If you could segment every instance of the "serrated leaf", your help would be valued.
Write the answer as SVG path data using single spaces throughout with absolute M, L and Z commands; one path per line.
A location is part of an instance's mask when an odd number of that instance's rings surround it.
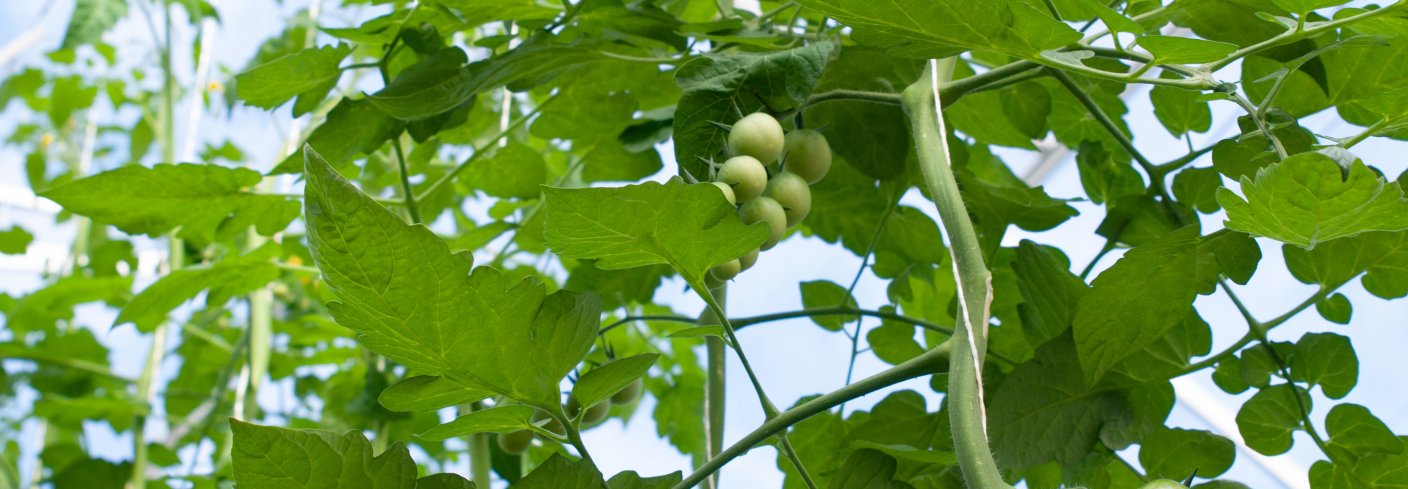
M 70 49 L 100 41 L 104 33 L 113 27 L 119 21 L 128 15 L 128 6 L 126 0 L 77 0 L 75 5 L 61 45 L 61 49 Z
M 252 225 L 260 234 L 269 235 L 284 229 L 298 214 L 298 202 L 287 197 L 257 194 L 247 191 L 263 178 L 256 172 L 248 169 L 192 164 L 160 164 L 150 168 L 131 165 L 62 184 L 41 192 L 43 196 L 57 202 L 67 210 L 116 227 L 128 233 L 155 236 L 175 230 L 181 238 L 207 243 L 219 236 L 230 236 Z
M 1081 298 L 1088 293 L 1089 288 L 1081 279 L 1070 272 L 1064 256 L 1052 248 L 1041 246 L 1029 240 L 1024 240 L 1018 245 L 1016 257 L 1012 266 L 1023 301 L 1018 307 L 1022 318 L 1022 324 L 1030 341 L 1035 344 L 1041 344 L 1060 335 L 1070 328 Z
M 390 139 L 400 134 L 405 129 L 405 123 L 388 116 L 364 99 L 347 98 L 340 101 L 328 114 L 323 122 L 312 131 L 305 143 L 315 149 L 332 165 L 342 171 L 349 169 L 353 160 L 358 156 L 372 153 L 379 149 Z M 302 172 L 303 160 L 302 152 L 296 151 L 289 155 L 272 170 L 271 175 Z
M 1311 249 L 1320 243 L 1369 231 L 1396 231 L 1408 229 L 1408 203 L 1397 183 L 1387 181 L 1360 162 L 1348 169 L 1347 177 L 1342 176 L 1342 168 L 1334 161 L 1321 153 L 1304 153 L 1290 157 L 1278 164 L 1258 171 L 1255 180 L 1242 177 L 1241 188 L 1246 200 L 1227 189 L 1218 190 L 1217 200 L 1228 211 L 1227 227 Z
M 466 386 L 444 377 L 428 376 L 414 376 L 399 381 L 382 390 L 378 397 L 378 402 L 387 409 L 400 412 L 430 412 L 447 407 L 467 404 L 490 397 L 494 394 L 486 389 Z
M 1158 429 L 1140 442 L 1141 446 L 1139 457 L 1141 465 L 1145 467 L 1150 478 L 1182 479 L 1196 471 L 1199 477 L 1208 478 L 1215 477 L 1224 473 L 1230 468 L 1235 456 L 1235 446 L 1232 441 L 1207 431 L 1180 429 Z
M 1297 280 L 1305 283 L 1321 285 L 1333 290 L 1363 273 L 1362 283 L 1366 290 L 1379 297 L 1391 299 L 1408 295 L 1408 232 L 1368 232 L 1351 237 L 1336 239 L 1309 250 L 1293 245 L 1285 245 L 1282 250 L 1288 269 Z
M 840 161 L 833 163 L 833 167 L 844 163 L 873 179 L 891 180 L 905 175 L 907 156 L 911 152 L 910 135 L 901 107 L 856 100 L 835 100 L 825 103 L 808 105 L 802 110 L 807 126 L 819 130 L 831 141 L 845 141 L 845 144 L 832 144 L 831 148 Z M 861 46 L 846 46 L 825 68 L 815 85 L 814 92 L 818 93 L 838 89 L 863 90 L 888 92 L 908 84 L 918 77 L 923 64 L 921 60 L 896 57 L 879 49 Z
M 600 489 L 605 483 L 602 476 L 589 460 L 583 460 L 571 461 L 560 454 L 554 453 L 549 458 L 521 480 L 509 487 L 513 489 Z
M 647 353 L 617 360 L 593 369 L 585 374 L 578 380 L 573 389 L 573 395 L 582 406 L 592 406 L 612 396 L 644 375 L 654 364 L 659 354 Z
M 472 82 L 476 74 L 463 66 L 468 59 L 464 51 L 457 47 L 448 47 L 404 69 L 382 90 L 367 96 L 366 100 L 391 117 L 406 121 L 417 121 L 451 110 L 469 100 L 481 88 Z
M 206 299 L 207 307 L 221 307 L 233 297 L 246 294 L 260 288 L 278 278 L 280 270 L 269 260 L 277 254 L 278 248 L 272 244 L 266 246 L 242 256 L 226 258 L 208 267 L 179 269 L 163 276 L 132 299 L 120 312 L 114 322 L 114 326 L 131 322 L 142 332 L 149 333 L 166 320 L 169 313 L 204 290 L 209 290 Z
M 298 105 L 320 102 L 335 85 L 343 73 L 339 65 L 352 51 L 352 47 L 346 44 L 305 49 L 250 68 L 236 76 L 238 87 L 237 96 L 249 105 L 266 109 L 276 108 L 297 96 L 299 100 Z M 313 102 L 304 102 L 305 97 L 311 98 Z
M 1278 455 L 1289 450 L 1293 444 L 1292 433 L 1301 428 L 1300 405 L 1295 396 L 1299 396 L 1306 410 L 1310 410 L 1310 397 L 1305 391 L 1291 384 L 1278 384 L 1261 389 L 1241 407 L 1236 417 L 1238 428 L 1247 446 L 1265 455 Z
M 330 489 L 342 487 L 357 487 L 371 489 L 412 489 L 416 487 L 417 466 L 404 446 L 396 442 L 379 455 L 374 456 L 372 445 L 361 432 L 352 431 L 342 434 L 318 430 L 295 430 L 255 425 L 232 419 L 230 423 L 234 436 L 232 459 L 235 483 L 245 489 Z
M 804 309 L 813 309 L 843 307 L 854 309 L 859 309 L 855 298 L 848 293 L 847 289 L 833 282 L 823 280 L 803 282 L 799 283 L 800 293 Z M 860 319 L 854 316 L 827 315 L 829 316 L 811 316 L 810 320 L 819 326 L 830 331 L 838 331 L 846 324 Z
M 538 197 L 541 185 L 547 183 L 548 179 L 546 163 L 542 151 L 533 149 L 522 143 L 513 142 L 497 149 L 490 158 L 474 163 L 460 176 L 460 184 L 472 189 L 478 189 L 493 197 L 530 199 Z
M 1034 58 L 1042 51 L 1062 46 L 1076 41 L 1081 37 L 1077 31 L 1024 2 L 1001 0 L 944 0 L 940 1 L 902 0 L 877 4 L 842 0 L 804 0 L 799 3 L 853 28 L 855 37 L 863 43 L 889 47 L 910 57 L 947 57 L 969 50 L 993 51 L 1021 58 Z
M 305 148 L 308 183 L 305 188 L 309 240 L 313 258 L 340 301 L 328 305 L 337 322 L 354 330 L 363 346 L 424 374 L 445 376 L 465 385 L 482 387 L 531 405 L 547 409 L 559 409 L 559 383 L 589 351 L 599 326 L 600 304 L 595 298 L 563 290 L 547 295 L 543 285 L 531 279 L 516 282 L 494 268 L 478 267 L 470 274 L 471 258 L 466 254 L 451 254 L 446 243 L 425 227 L 409 225 L 338 175 L 316 152 Z
M 132 276 L 88 277 L 80 275 L 70 275 L 8 303 L 0 302 L 0 307 L 7 307 L 5 314 L 5 327 L 17 335 L 37 330 L 46 331 L 55 327 L 59 320 L 73 320 L 75 312 L 75 306 L 89 302 L 104 301 L 111 305 L 121 305 L 129 296 L 132 283 Z
M 544 187 L 547 221 L 546 239 L 549 247 L 561 257 L 598 259 L 597 266 L 603 269 L 619 269 L 659 264 L 670 264 L 690 283 L 701 284 L 705 273 L 713 266 L 739 257 L 761 245 L 768 233 L 764 225 L 745 226 L 737 217 L 735 208 L 710 184 L 689 185 L 676 178 L 662 184 L 653 182 L 616 188 L 593 188 L 571 189 Z
M 532 417 L 536 409 L 532 406 L 517 404 L 519 405 L 508 405 L 476 410 L 460 416 L 449 422 L 441 424 L 417 435 L 421 439 L 437 441 L 479 433 L 503 433 L 529 428 L 532 424 Z
M 1347 337 L 1332 333 L 1307 333 L 1296 343 L 1296 352 L 1290 361 L 1290 365 L 1292 380 L 1320 386 L 1325 395 L 1333 399 L 1343 398 L 1358 383 L 1359 363 L 1353 347 Z
M 1101 273 L 1092 283 L 1091 291 L 1082 298 L 1074 319 L 1073 327 L 1077 348 L 1087 381 L 1093 384 L 1115 365 L 1153 343 L 1192 312 L 1192 301 L 1198 295 L 1212 292 L 1218 274 L 1226 274 L 1242 283 L 1251 275 L 1261 254 L 1254 241 L 1241 233 L 1225 233 L 1199 237 L 1196 226 L 1189 226 L 1132 249 L 1110 268 Z

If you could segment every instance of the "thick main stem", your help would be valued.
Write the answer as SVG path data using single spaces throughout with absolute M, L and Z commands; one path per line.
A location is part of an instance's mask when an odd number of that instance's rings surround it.
M 723 438 L 725 422 L 726 368 L 727 351 L 723 338 L 709 337 L 706 340 L 706 358 L 705 425 L 706 446 L 705 453 L 706 460 L 717 456 L 723 450 Z M 724 284 L 710 291 L 722 307 L 726 307 L 728 285 Z M 700 324 L 719 324 L 717 316 L 707 307 L 701 318 Z M 705 483 L 705 488 L 714 489 L 719 487 L 719 473 L 713 473 Z
M 981 374 L 991 299 L 991 276 L 984 263 L 983 254 L 951 167 L 944 124 L 938 97 L 941 82 L 950 78 L 955 60 L 931 60 L 920 79 L 905 89 L 903 106 L 908 116 L 922 174 L 940 215 L 943 230 L 950 244 L 960 306 L 960 315 L 952 339 L 948 393 L 956 455 L 968 486 L 976 488 L 1010 488 L 999 473 L 987 440 Z

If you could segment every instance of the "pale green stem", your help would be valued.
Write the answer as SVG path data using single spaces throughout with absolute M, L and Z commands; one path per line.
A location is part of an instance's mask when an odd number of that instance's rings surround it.
M 948 393 L 955 452 L 968 486 L 981 489 L 1010 488 L 999 473 L 987 440 L 981 370 L 986 349 L 986 333 L 992 296 L 991 276 L 984 263 L 983 253 L 951 167 L 944 122 L 939 101 L 940 85 L 951 77 L 954 58 L 930 61 L 921 78 L 904 90 L 904 108 L 911 126 L 921 171 L 941 218 L 941 228 L 948 239 L 952 256 L 960 308 L 959 318 L 952 339 Z

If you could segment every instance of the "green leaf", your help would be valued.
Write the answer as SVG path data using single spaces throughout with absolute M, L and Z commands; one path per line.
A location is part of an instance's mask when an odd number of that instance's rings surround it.
M 1034 467 L 1053 460 L 1064 465 L 1072 464 L 1080 460 L 1097 442 L 1105 407 L 1099 396 L 1093 394 L 1083 381 L 1080 365 L 1076 360 L 1074 346 L 1067 334 L 1041 346 L 1033 359 L 1014 368 L 1010 374 L 988 397 L 988 422 L 993 451 L 1006 469 L 1020 470 Z
M 666 475 L 653 477 L 641 477 L 636 471 L 625 471 L 615 475 L 607 482 L 607 486 L 611 489 L 669 489 L 682 480 L 682 474 L 678 471 Z
M 1328 289 L 1334 289 L 1364 273 L 1362 283 L 1366 290 L 1379 297 L 1391 299 L 1408 295 L 1408 232 L 1368 232 L 1351 237 L 1336 239 L 1310 250 L 1291 245 L 1284 245 L 1282 251 L 1288 269 L 1297 280 L 1305 283 L 1322 285 Z
M 323 277 L 341 301 L 329 303 L 330 312 L 339 323 L 356 331 L 362 345 L 423 374 L 444 376 L 467 386 L 478 386 L 537 407 L 557 410 L 561 399 L 557 385 L 589 352 L 599 324 L 600 304 L 595 298 L 567 291 L 546 294 L 544 286 L 531 279 L 515 282 L 494 268 L 478 267 L 470 273 L 471 259 L 468 254 L 451 254 L 445 242 L 424 226 L 412 226 L 352 186 L 311 149 L 305 148 L 308 182 L 305 188 L 310 249 Z
M 1207 431 L 1180 429 L 1159 429 L 1141 441 L 1139 456 L 1140 464 L 1145 467 L 1150 478 L 1162 478 L 1180 480 L 1195 472 L 1202 478 L 1211 478 L 1222 474 L 1230 468 L 1235 456 L 1235 446 L 1232 441 Z
M 608 310 L 630 305 L 652 303 L 656 291 L 667 276 L 672 275 L 672 269 L 666 265 L 659 265 L 618 270 L 604 270 L 597 267 L 594 261 L 584 260 L 573 270 L 562 288 L 585 293 L 590 292 L 602 298 L 604 308 Z
M 414 376 L 401 380 L 383 390 L 379 395 L 378 400 L 381 405 L 389 410 L 401 412 L 431 412 L 447 407 L 470 403 L 491 397 L 493 393 L 480 388 L 463 385 L 445 377 L 425 376 Z
M 532 424 L 532 417 L 536 409 L 531 406 L 518 404 L 479 409 L 460 416 L 450 422 L 441 424 L 416 436 L 423 440 L 440 441 L 480 433 L 504 433 L 529 428 Z
M 1207 102 L 1198 100 L 1199 92 L 1166 86 L 1155 86 L 1150 92 L 1150 98 L 1154 108 L 1155 115 L 1160 122 L 1173 136 L 1181 137 L 1190 132 L 1203 133 L 1210 129 L 1212 120 L 1210 109 Z
M 150 168 L 131 165 L 65 183 L 41 192 L 43 196 L 57 202 L 67 210 L 116 227 L 128 233 L 156 236 L 176 229 L 179 237 L 207 244 L 215 238 L 231 236 L 253 225 L 260 234 L 269 235 L 284 229 L 298 214 L 298 202 L 287 197 L 257 194 L 247 191 L 262 180 L 257 172 L 247 169 L 195 164 L 160 164 Z
M 1404 452 L 1404 443 L 1380 420 L 1371 413 L 1368 408 L 1355 404 L 1339 404 L 1332 408 L 1326 419 L 1325 424 L 1328 436 L 1327 446 L 1346 451 L 1355 457 L 1360 457 L 1373 453 L 1383 453 L 1396 454 Z
M 1066 45 L 1081 39 L 1078 32 L 1025 2 L 1005 0 L 899 0 L 880 4 L 851 0 L 801 0 L 800 4 L 821 13 L 853 28 L 855 37 L 863 43 L 889 47 L 908 57 L 948 57 L 969 50 L 992 51 L 1020 58 L 1034 58 L 1042 51 Z
M 1101 143 L 1093 141 L 1085 141 L 1080 143 L 1076 158 L 1081 184 L 1089 199 L 1096 204 L 1116 201 L 1125 196 L 1142 194 L 1144 190 L 1144 182 L 1138 171 L 1134 169 L 1128 158 L 1120 160 Z
M 1318 461 L 1312 466 L 1309 474 L 1310 484 L 1313 489 L 1356 489 L 1361 488 L 1390 489 L 1408 486 L 1408 474 L 1402 469 L 1408 466 L 1408 452 L 1393 454 L 1372 454 L 1346 465 L 1337 465 L 1324 461 Z
M 1304 403 L 1305 409 L 1310 410 L 1310 396 L 1303 390 L 1293 384 L 1278 384 L 1262 389 L 1242 406 L 1236 417 L 1238 428 L 1247 446 L 1265 455 L 1278 455 L 1289 450 L 1293 444 L 1292 432 L 1301 429 L 1300 403 Z M 1297 395 L 1301 398 L 1298 404 Z
M 496 20 L 512 20 L 523 21 L 539 19 L 551 19 L 562 11 L 551 4 L 544 4 L 530 0 L 431 0 L 428 5 L 443 5 L 454 9 L 462 14 L 464 20 L 468 27 L 473 27 Z
M 454 109 L 470 99 L 480 87 L 473 83 L 476 73 L 464 67 L 468 56 L 457 46 L 442 49 L 400 72 L 385 88 L 368 96 L 366 100 L 391 117 L 406 121 L 421 120 Z
M 373 489 L 399 489 L 461 487 L 472 487 L 472 484 L 447 485 L 444 476 L 421 479 L 427 485 L 421 486 L 417 480 L 417 468 L 406 447 L 399 443 L 394 443 L 374 457 L 372 445 L 360 431 L 351 431 L 341 434 L 319 430 L 295 430 L 255 425 L 232 419 L 230 423 L 235 438 L 232 457 L 235 483 L 243 489 L 328 489 L 346 487 Z
M 59 320 L 71 321 L 74 317 L 76 305 L 91 302 L 102 301 L 112 305 L 120 305 L 129 297 L 132 281 L 131 276 L 87 277 L 80 275 L 71 275 L 62 278 L 47 286 L 22 297 L 10 304 L 0 303 L 0 307 L 7 306 L 5 327 L 17 335 L 37 330 L 46 331 L 55 327 Z
M 1259 249 L 1253 240 L 1241 233 L 1221 233 L 1199 238 L 1196 226 L 1189 226 L 1132 249 L 1110 268 L 1101 273 L 1092 283 L 1091 291 L 1082 298 L 1074 319 L 1073 327 L 1077 348 L 1087 381 L 1093 384 L 1114 366 L 1152 344 L 1191 313 L 1193 299 L 1199 294 L 1211 293 L 1219 274 L 1225 274 L 1242 284 L 1246 282 L 1260 257 Z
M 468 187 L 481 190 L 490 196 L 504 198 L 535 198 L 539 196 L 540 186 L 548 182 L 547 168 L 542 151 L 533 149 L 522 143 L 514 142 L 497 149 L 490 158 L 474 163 L 462 174 L 460 182 Z
M 516 483 L 511 485 L 511 489 L 600 489 L 605 484 L 599 471 L 587 460 L 570 461 L 560 454 L 554 453 L 532 472 Z
M 440 473 L 422 477 L 416 480 L 416 489 L 475 489 L 475 484 L 459 475 L 451 473 Z
M 722 326 L 698 326 L 683 329 L 672 332 L 668 335 L 671 338 L 687 338 L 711 336 L 725 338 L 725 331 Z
M 24 254 L 33 239 L 33 235 L 23 228 L 17 225 L 12 225 L 9 229 L 0 231 L 0 254 L 9 254 L 13 255 Z
M 681 66 L 675 72 L 676 80 L 683 92 L 676 109 L 673 124 L 674 151 L 681 172 L 705 181 L 711 174 L 703 160 L 710 159 L 721 161 L 728 130 L 715 124 L 731 124 L 746 114 L 765 109 L 780 111 L 797 107 L 809 97 L 835 47 L 833 43 L 823 42 L 788 50 L 762 54 L 746 53 L 713 53 L 695 58 Z
M 858 305 L 854 297 L 849 294 L 846 288 L 831 281 L 819 280 L 799 283 L 801 298 L 804 309 L 812 309 L 842 307 L 858 309 Z M 827 316 L 811 316 L 810 319 L 816 324 L 829 331 L 838 331 L 846 324 L 860 319 L 854 316 L 829 315 Z
M 891 487 L 891 481 L 894 477 L 897 466 L 896 459 L 880 451 L 871 449 L 860 449 L 851 453 L 832 477 L 827 489 L 885 489 Z
M 1318 313 L 1324 318 L 1329 321 L 1340 324 L 1348 324 L 1351 318 L 1352 312 L 1352 305 L 1349 300 L 1344 294 L 1336 293 L 1316 302 L 1315 306 Z
M 658 173 L 663 167 L 659 152 L 653 147 L 640 151 L 630 151 L 617 140 L 601 141 L 582 157 L 582 179 L 586 182 L 617 181 L 635 182 Z
M 392 118 L 386 115 L 365 99 L 356 100 L 348 98 L 340 101 L 328 114 L 324 122 L 316 127 L 306 140 L 306 144 L 313 147 L 333 166 L 344 171 L 351 168 L 352 161 L 359 155 L 371 154 L 380 148 L 390 139 L 400 134 L 405 126 L 404 122 Z M 289 155 L 269 173 L 276 174 L 296 173 L 302 170 L 303 158 L 299 151 Z
M 1149 51 L 1154 58 L 1153 63 L 1161 65 L 1203 63 L 1221 60 L 1237 50 L 1239 46 L 1235 44 L 1178 36 L 1149 35 L 1140 37 L 1136 41 L 1140 46 Z
M 832 144 L 831 149 L 837 158 L 870 178 L 890 180 L 905 176 L 907 156 L 911 152 L 910 135 L 901 107 L 856 100 L 834 100 L 829 102 L 808 105 L 802 110 L 807 127 L 818 129 L 831 141 L 845 141 L 845 144 Z M 890 92 L 911 82 L 918 77 L 923 63 L 919 60 L 895 57 L 879 49 L 860 46 L 846 46 L 825 68 L 815 85 L 814 94 L 839 89 Z
M 1349 0 L 1271 0 L 1278 6 L 1291 12 L 1303 14 L 1319 9 L 1343 4 L 1349 2 Z
M 1183 169 L 1175 176 L 1172 189 L 1175 199 L 1203 213 L 1214 213 L 1220 208 L 1216 196 L 1218 189 L 1222 188 L 1222 181 L 1219 173 L 1214 168 L 1193 168 Z
M 866 335 L 866 341 L 877 358 L 893 365 L 897 365 L 924 353 L 925 349 L 915 340 L 915 325 L 888 320 L 883 320 L 881 326 L 871 329 Z M 884 308 L 892 308 L 892 306 L 884 306 Z
M 1228 213 L 1227 227 L 1310 249 L 1320 243 L 1369 231 L 1396 231 L 1408 229 L 1408 201 L 1396 183 L 1387 181 L 1358 161 L 1348 169 L 1347 177 L 1342 176 L 1342 169 L 1334 160 L 1320 153 L 1304 153 L 1290 157 L 1278 164 L 1258 171 L 1255 180 L 1242 177 L 1241 188 L 1246 200 L 1227 189 L 1219 190 L 1217 198 Z
M 127 16 L 128 8 L 126 0 L 77 0 L 73 10 L 73 14 L 67 27 L 60 49 L 71 49 L 83 45 L 92 44 L 101 40 L 103 34 L 110 29 L 122 19 Z
M 238 90 L 237 95 L 249 105 L 272 110 L 297 96 L 297 106 L 314 105 L 321 101 L 336 84 L 342 74 L 339 64 L 352 52 L 352 46 L 345 44 L 306 49 L 270 61 L 251 68 L 237 75 Z M 307 111 L 295 111 L 295 116 Z
M 1060 335 L 1070 328 L 1081 298 L 1089 292 L 1089 288 L 1081 279 L 1070 272 L 1067 260 L 1059 251 L 1024 239 L 1018 246 L 1016 257 L 1012 266 L 1023 301 L 1018 308 L 1029 341 L 1034 344 L 1041 344 Z
M 150 333 L 161 323 L 167 320 L 170 312 L 202 291 L 209 289 L 206 299 L 207 307 L 221 308 L 233 297 L 247 294 L 262 287 L 278 278 L 279 270 L 270 260 L 278 253 L 278 247 L 271 244 L 242 256 L 226 258 L 206 268 L 187 268 L 174 271 L 162 277 L 131 300 L 120 312 L 114 322 L 114 326 L 132 322 L 140 332 Z
M 1214 168 L 1227 177 L 1240 180 L 1245 177 L 1255 176 L 1260 169 L 1266 168 L 1280 161 L 1271 142 L 1258 133 L 1244 130 L 1240 137 L 1222 140 L 1215 144 L 1212 153 Z M 1316 141 L 1315 136 L 1301 126 L 1294 124 L 1279 125 L 1281 121 L 1270 121 L 1279 126 L 1271 130 L 1291 155 L 1309 151 Z
M 1343 398 L 1356 385 L 1359 371 L 1359 363 L 1353 347 L 1347 337 L 1332 333 L 1306 333 L 1297 343 L 1295 355 L 1290 359 L 1291 376 L 1292 380 L 1320 386 L 1327 397 L 1334 399 Z
M 654 364 L 660 354 L 648 353 L 617 360 L 593 369 L 585 374 L 578 380 L 573 389 L 573 395 L 582 406 L 594 406 L 599 402 L 609 398 L 644 375 Z
M 701 284 L 705 273 L 713 266 L 739 257 L 761 245 L 768 235 L 765 225 L 745 226 L 720 192 L 710 184 L 687 185 L 677 178 L 662 184 L 653 182 L 617 188 L 592 188 L 570 189 L 545 187 L 548 246 L 562 258 L 597 258 L 596 267 L 609 270 L 660 264 L 670 264 L 691 284 Z
M 1212 379 L 1217 386 L 1225 392 L 1232 394 L 1239 394 L 1251 388 L 1242 376 L 1241 371 L 1240 359 L 1234 355 L 1226 358 L 1218 362 L 1212 375 Z

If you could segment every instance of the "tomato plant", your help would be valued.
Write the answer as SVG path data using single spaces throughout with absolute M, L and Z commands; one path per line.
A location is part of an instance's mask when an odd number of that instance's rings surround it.
M 776 457 L 771 481 L 789 488 L 1229 488 L 1278 485 L 1323 489 L 1406 487 L 1408 440 L 1400 403 L 1373 396 L 1401 388 L 1401 317 L 1408 286 L 1408 176 L 1402 158 L 1408 123 L 1408 3 L 1289 0 L 571 0 L 269 1 L 75 0 L 60 8 L 0 5 L 0 128 L 4 129 L 0 264 L 28 263 L 0 293 L 0 488 L 713 488 L 758 485 L 744 457 Z M 785 321 L 850 352 L 834 355 L 775 323 Z M 809 396 L 793 392 L 833 370 L 846 374 Z M 671 472 L 644 463 L 663 452 L 682 461 Z M 46 31 L 47 18 L 66 15 L 63 32 Z M 649 437 L 610 431 L 642 426 Z

